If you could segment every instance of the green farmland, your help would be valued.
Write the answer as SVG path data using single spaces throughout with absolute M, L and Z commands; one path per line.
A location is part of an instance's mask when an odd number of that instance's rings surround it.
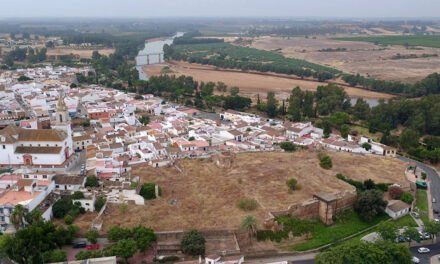
M 170 48 L 166 50 L 167 57 L 177 60 L 184 60 L 192 63 L 196 63 L 212 65 L 222 68 L 248 70 L 253 70 L 263 72 L 273 72 L 287 74 L 291 74 L 303 77 L 308 77 L 312 76 L 318 79 L 323 80 L 331 79 L 341 73 L 339 70 L 303 60 L 291 58 L 287 58 L 280 54 L 268 51 L 245 47 L 237 46 L 226 43 L 210 43 L 207 44 L 174 45 Z
M 375 43 L 385 45 L 395 45 L 416 46 L 431 47 L 436 48 L 440 48 L 440 35 L 438 36 L 411 35 L 407 36 L 388 36 L 366 37 L 355 37 L 335 38 L 336 40 L 349 41 L 359 41 Z

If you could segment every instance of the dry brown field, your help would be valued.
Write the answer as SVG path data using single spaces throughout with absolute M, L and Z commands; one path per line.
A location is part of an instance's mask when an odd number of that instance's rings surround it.
M 378 79 L 399 81 L 413 83 L 425 77 L 429 74 L 440 71 L 440 49 L 434 48 L 420 47 L 420 49 L 407 49 L 402 46 L 389 46 L 385 48 L 377 46 L 372 43 L 362 42 L 339 41 L 324 37 L 310 38 L 298 37 L 286 39 L 275 37 L 262 37 L 254 39 L 251 46 L 255 48 L 266 50 L 274 50 L 281 49 L 282 54 L 288 57 L 303 59 L 316 63 L 325 65 L 335 67 L 342 71 L 349 73 L 359 73 L 366 76 L 370 76 Z M 437 54 L 438 57 L 419 58 L 394 60 L 390 58 L 398 54 L 405 55 L 414 54 L 419 55 L 426 54 Z M 347 52 L 319 52 L 319 50 L 328 48 L 346 48 Z
M 155 200 L 147 201 L 145 206 L 129 205 L 126 212 L 121 211 L 118 205 L 113 205 L 105 212 L 103 229 L 104 233 L 112 225 L 129 226 L 142 225 L 149 226 L 159 231 L 176 230 L 183 230 L 196 227 L 200 229 L 237 229 L 243 217 L 249 214 L 255 215 L 260 225 L 268 215 L 267 211 L 284 210 L 291 204 L 310 199 L 315 192 L 335 192 L 354 189 L 334 176 L 338 173 L 342 173 L 353 179 L 364 180 L 371 178 L 377 182 L 401 182 L 405 180 L 404 174 L 405 164 L 395 159 L 373 156 L 363 156 L 346 153 L 328 153 L 332 157 L 334 166 L 330 171 L 320 168 L 316 151 L 303 151 L 292 153 L 254 153 L 238 154 L 234 159 L 231 168 L 221 168 L 215 165 L 210 159 L 200 160 L 181 160 L 176 163 L 180 171 L 174 167 L 168 168 L 158 168 L 144 167 L 134 168 L 132 175 L 141 176 L 141 182 L 155 182 L 162 188 L 162 198 Z M 245 212 L 235 206 L 237 202 L 242 196 L 256 199 L 259 205 L 258 209 L 252 212 Z M 297 178 L 302 189 L 289 193 L 285 182 L 292 177 Z M 175 206 L 171 204 L 170 200 L 176 200 Z
M 88 49 L 66 48 L 57 47 L 57 48 L 52 49 L 48 49 L 47 54 L 49 56 L 54 56 L 69 55 L 71 54 L 80 56 L 82 58 L 91 58 L 94 51 L 97 51 L 102 55 L 108 56 L 114 52 L 114 49 L 108 48 L 92 49 Z
M 287 98 L 293 88 L 298 86 L 303 90 L 316 91 L 317 87 L 323 85 L 327 85 L 327 83 L 310 80 L 304 80 L 296 79 L 291 76 L 279 74 L 268 74 L 244 72 L 229 70 L 220 70 L 212 66 L 192 64 L 185 62 L 172 62 L 169 66 L 173 73 L 179 75 L 185 75 L 192 76 L 195 80 L 207 82 L 211 81 L 216 82 L 222 81 L 230 87 L 235 86 L 240 87 L 240 94 L 256 99 L 257 95 L 264 96 L 268 91 L 273 91 L 279 99 L 283 99 Z M 370 91 L 364 89 L 349 87 L 343 87 L 350 97 L 359 97 L 371 99 L 389 99 L 393 97 L 392 95 Z M 151 65 L 143 68 L 148 76 L 159 75 L 164 65 Z

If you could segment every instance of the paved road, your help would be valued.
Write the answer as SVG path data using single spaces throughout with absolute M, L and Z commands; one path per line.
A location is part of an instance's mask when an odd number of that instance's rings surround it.
M 429 264 L 430 262 L 431 257 L 436 255 L 440 254 L 440 243 L 435 244 L 430 246 L 425 246 L 425 247 L 430 249 L 431 250 L 430 253 L 426 254 L 421 254 L 417 252 L 417 251 L 419 247 L 415 247 L 410 249 L 413 255 L 420 259 L 420 264 Z
M 298 255 L 287 256 L 273 257 L 254 259 L 250 259 L 246 262 L 258 264 L 261 263 L 274 263 L 278 262 L 287 261 L 290 263 L 299 264 L 314 264 L 314 257 L 318 254 L 314 253 L 308 253 L 310 254 Z
M 436 199 L 437 203 L 432 203 L 432 208 L 436 210 L 440 211 L 440 177 L 436 171 L 429 166 L 421 162 L 416 161 L 405 157 L 399 156 L 397 156 L 397 158 L 403 161 L 407 162 L 411 162 L 417 164 L 417 168 L 418 167 L 424 170 L 427 174 L 428 179 L 430 180 L 431 184 L 430 193 L 431 191 L 431 197 Z M 435 218 L 439 218 L 436 215 Z

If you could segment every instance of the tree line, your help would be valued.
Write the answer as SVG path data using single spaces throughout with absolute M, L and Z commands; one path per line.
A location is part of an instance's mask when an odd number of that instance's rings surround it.
M 165 45 L 164 49 L 165 59 L 181 60 L 193 63 L 206 64 L 228 69 L 253 70 L 261 72 L 272 72 L 284 74 L 295 75 L 301 77 L 312 77 L 322 81 L 332 79 L 340 73 L 338 70 L 299 59 L 287 58 L 279 54 L 267 51 L 244 47 L 235 46 L 227 43 L 212 43 L 204 44 L 178 45 L 174 43 L 172 46 Z
M 440 93 L 440 77 L 438 73 L 432 73 L 422 80 L 414 84 L 405 84 L 400 82 L 386 81 L 369 78 L 364 77 L 358 74 L 356 75 L 344 75 L 342 78 L 343 80 L 352 86 L 361 86 L 368 89 L 380 92 L 393 93 L 400 94 L 412 97 L 422 96 L 432 94 L 436 94 Z

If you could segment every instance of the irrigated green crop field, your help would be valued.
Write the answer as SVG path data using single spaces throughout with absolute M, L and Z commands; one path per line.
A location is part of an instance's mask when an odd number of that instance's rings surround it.
M 287 58 L 280 54 L 268 51 L 245 47 L 237 46 L 227 43 L 212 43 L 209 44 L 174 45 L 171 57 L 177 60 L 185 60 L 191 63 L 197 63 L 213 65 L 223 68 L 227 68 L 247 70 L 254 70 L 262 72 L 273 72 L 289 74 L 306 77 L 313 76 L 320 79 L 331 79 L 341 71 L 332 68 L 309 62 L 305 60 L 291 58 Z
M 354 37 L 336 38 L 336 40 L 349 41 L 357 41 L 370 42 L 385 45 L 399 45 L 418 46 L 431 47 L 436 48 L 440 48 L 440 35 L 438 36 L 411 35 L 407 36 L 388 36 L 366 37 Z

